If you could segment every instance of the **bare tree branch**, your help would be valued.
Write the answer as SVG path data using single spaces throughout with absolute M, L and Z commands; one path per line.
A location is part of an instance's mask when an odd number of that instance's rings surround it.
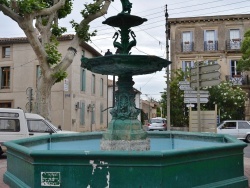
M 60 1 L 51 7 L 49 8 L 38 11 L 35 13 L 34 12 L 34 17 L 38 16 L 42 16 L 49 15 L 56 12 L 57 11 L 62 8 L 65 4 L 65 1 L 67 0 L 60 0 Z
M 12 10 L 6 6 L 2 4 L 0 4 L 0 11 L 1 11 L 6 15 L 16 22 L 18 23 L 23 18 L 21 17 L 16 13 Z

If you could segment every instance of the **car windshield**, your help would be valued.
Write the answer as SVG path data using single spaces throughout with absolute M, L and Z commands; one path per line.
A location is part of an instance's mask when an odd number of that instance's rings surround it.
M 151 123 L 162 123 L 164 121 L 161 119 L 151 119 Z
M 45 123 L 48 123 L 54 130 L 61 131 L 60 129 L 59 129 L 54 125 L 47 120 L 43 120 L 47 122 Z

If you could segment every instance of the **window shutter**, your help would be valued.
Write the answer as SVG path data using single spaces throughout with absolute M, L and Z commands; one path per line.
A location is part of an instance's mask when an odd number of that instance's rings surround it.
M 80 116 L 80 125 L 84 125 L 85 123 L 85 103 L 83 102 L 81 102 Z

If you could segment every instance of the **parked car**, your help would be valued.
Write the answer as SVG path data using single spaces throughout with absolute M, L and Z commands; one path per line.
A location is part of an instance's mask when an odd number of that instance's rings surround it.
M 5 142 L 18 139 L 31 137 L 45 135 L 52 133 L 57 133 L 61 134 L 70 133 L 74 133 L 76 132 L 68 131 L 64 131 L 59 129 L 52 124 L 41 116 L 37 114 L 30 113 L 26 113 L 21 109 L 4 108 L 0 108 L 0 155 L 4 152 L 6 152 L 6 147 L 3 146 L 2 143 Z
M 151 120 L 150 118 L 147 129 L 148 131 L 155 130 L 159 130 L 163 131 L 167 130 L 167 120 L 164 118 L 152 118 Z
M 223 121 L 217 128 L 217 133 L 226 134 L 231 135 L 239 139 L 244 140 L 250 143 L 250 123 L 248 121 L 242 120 L 225 120 L 227 121 Z

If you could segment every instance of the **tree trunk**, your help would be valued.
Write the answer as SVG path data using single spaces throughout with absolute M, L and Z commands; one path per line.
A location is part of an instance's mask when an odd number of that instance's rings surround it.
M 35 113 L 39 114 L 45 118 L 49 120 L 51 120 L 51 89 L 54 83 L 54 81 L 50 79 L 45 78 L 42 74 L 37 81 L 36 98 Z

